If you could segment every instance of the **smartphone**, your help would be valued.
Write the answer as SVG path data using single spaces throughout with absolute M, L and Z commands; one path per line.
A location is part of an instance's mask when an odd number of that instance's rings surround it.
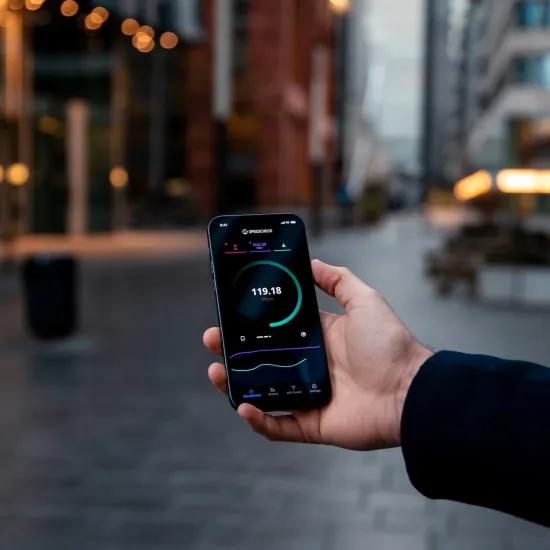
M 246 401 L 267 412 L 288 411 L 320 407 L 330 399 L 331 387 L 304 223 L 295 214 L 260 214 L 215 217 L 208 225 L 208 236 L 212 275 L 222 339 L 222 345 L 226 368 L 230 403 L 235 408 Z

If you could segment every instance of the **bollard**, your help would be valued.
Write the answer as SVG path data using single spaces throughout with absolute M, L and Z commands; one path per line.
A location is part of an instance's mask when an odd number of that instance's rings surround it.
M 26 323 L 31 332 L 37 337 L 43 339 L 54 339 L 67 337 L 74 333 L 76 329 L 78 312 L 77 285 L 78 271 L 77 261 L 71 256 L 65 255 L 36 255 L 25 260 L 23 267 L 24 302 Z

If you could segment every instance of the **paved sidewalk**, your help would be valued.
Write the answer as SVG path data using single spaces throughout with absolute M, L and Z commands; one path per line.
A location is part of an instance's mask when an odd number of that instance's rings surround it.
M 264 550 L 539 550 L 550 545 L 549 531 L 503 515 L 452 503 L 428 501 L 414 491 L 408 481 L 399 449 L 362 454 L 324 447 L 268 443 L 247 430 L 238 420 L 225 399 L 210 388 L 204 371 L 212 358 L 200 346 L 201 331 L 216 320 L 206 252 L 188 257 L 169 255 L 150 261 L 115 262 L 83 261 L 83 316 L 80 336 L 60 344 L 42 344 L 29 339 L 22 329 L 21 302 L 15 273 L 0 275 L 0 548 L 12 550 L 94 549 L 109 550 L 181 549 L 212 550 L 260 547 Z M 327 261 L 348 265 L 386 295 L 398 313 L 425 342 L 439 348 L 480 351 L 550 363 L 549 312 L 500 308 L 473 303 L 460 295 L 441 301 L 422 277 L 421 252 L 438 242 L 439 234 L 420 218 L 403 217 L 391 220 L 376 229 L 334 233 L 313 244 L 311 253 Z M 322 297 L 322 306 L 335 310 L 334 304 Z
M 206 246 L 206 235 L 204 230 L 181 230 L 179 231 L 125 231 L 110 233 L 87 234 L 80 236 L 72 236 L 45 234 L 28 235 L 20 237 L 11 243 L 0 243 L 0 260 L 8 258 L 20 259 L 33 254 L 56 253 L 69 253 L 84 259 L 153 259 L 169 256 L 179 256 L 204 251 Z

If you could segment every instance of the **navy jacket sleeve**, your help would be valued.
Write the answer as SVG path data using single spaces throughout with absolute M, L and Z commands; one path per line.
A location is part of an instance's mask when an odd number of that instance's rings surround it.
M 448 499 L 500 510 L 550 527 L 550 369 L 527 362 L 502 360 L 492 357 L 444 351 L 437 353 L 426 361 L 414 379 L 405 402 L 401 424 L 403 453 L 411 482 L 425 496 L 436 499 Z

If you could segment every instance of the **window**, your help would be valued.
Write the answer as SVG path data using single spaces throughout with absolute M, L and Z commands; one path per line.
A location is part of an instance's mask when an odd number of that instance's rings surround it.
M 525 57 L 519 57 L 515 59 L 513 63 L 512 80 L 517 83 L 532 84 L 546 88 L 550 88 L 550 53 L 545 55 Z
M 550 0 L 531 0 L 527 1 L 521 1 L 516 6 L 516 25 L 520 27 L 532 29 L 550 27 Z

